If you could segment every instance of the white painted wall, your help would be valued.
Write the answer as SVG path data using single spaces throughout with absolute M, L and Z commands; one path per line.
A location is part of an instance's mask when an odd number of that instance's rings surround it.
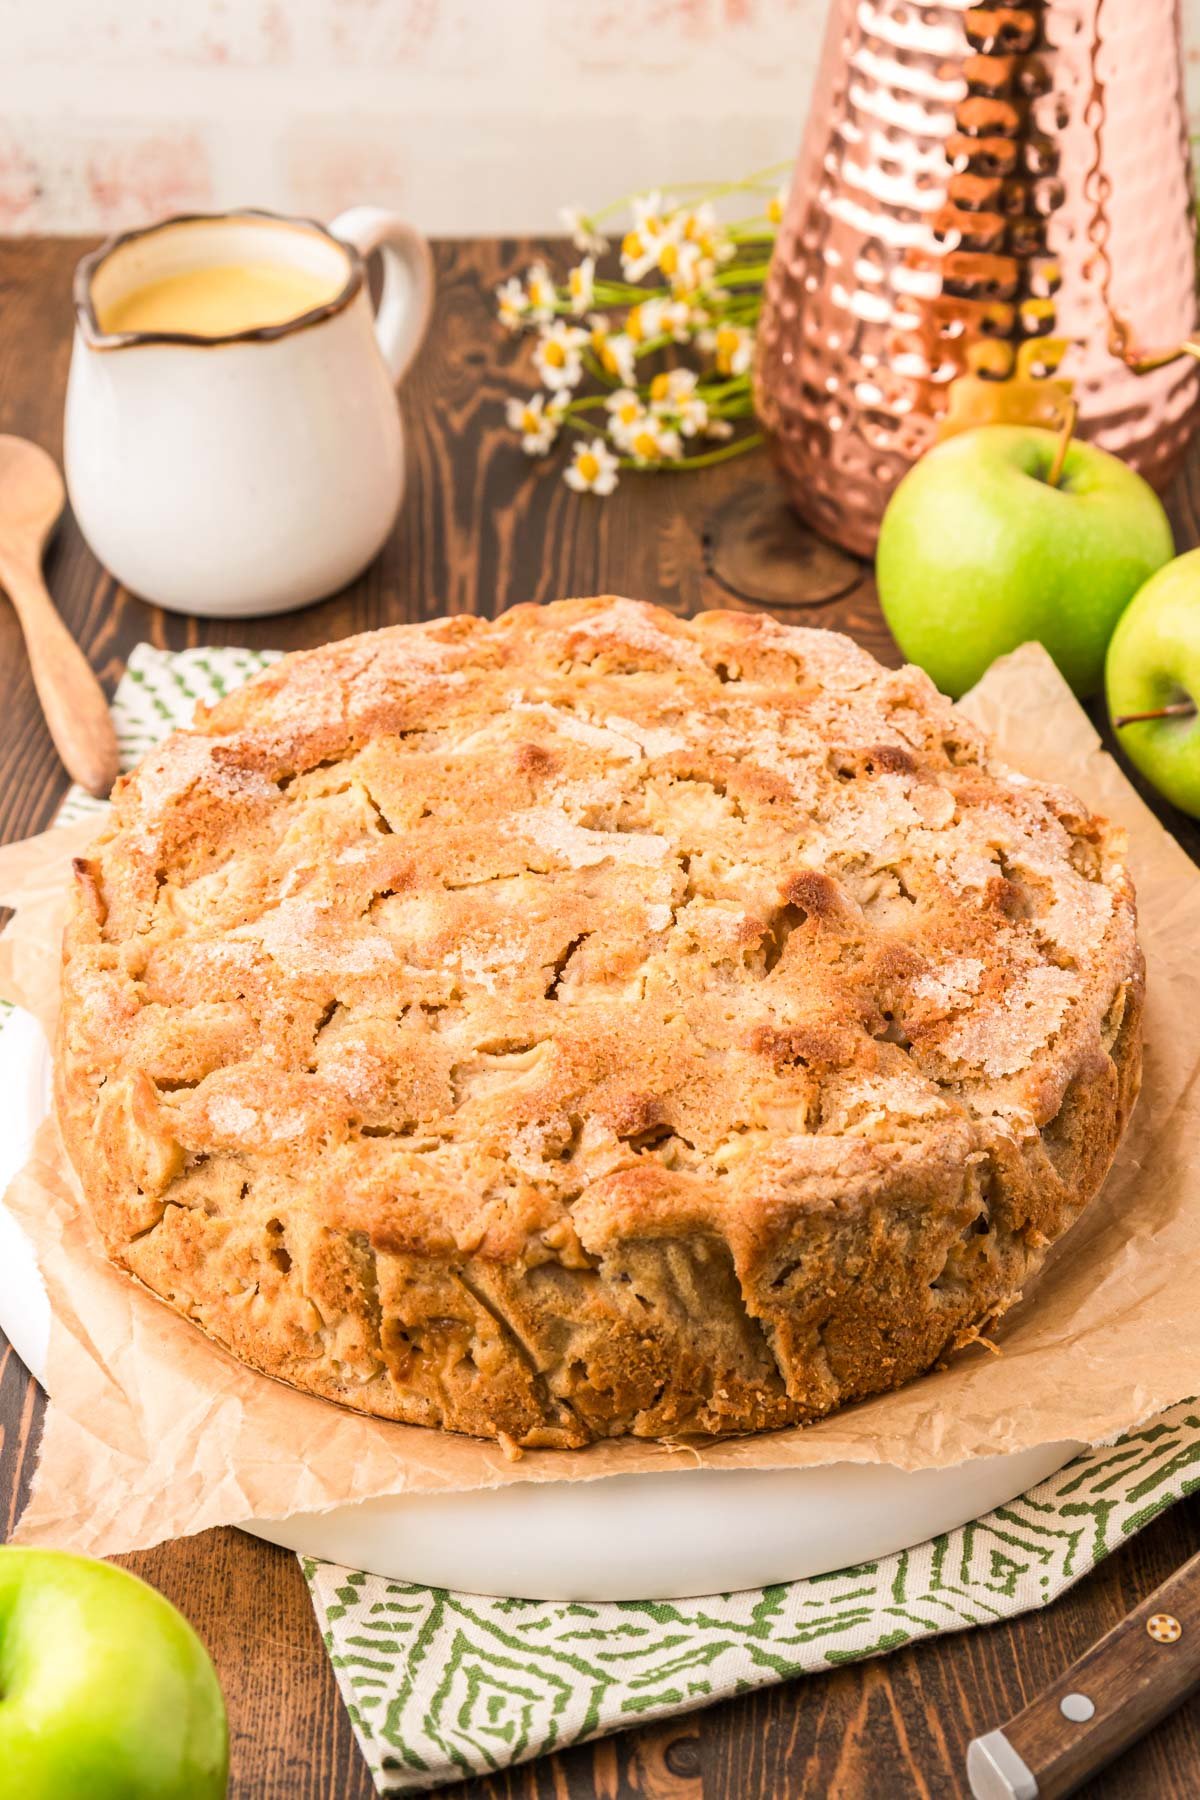
M 826 0 L 0 0 L 0 232 L 110 230 L 173 210 L 252 203 L 326 217 L 365 199 L 398 206 L 428 231 L 453 234 L 554 229 L 563 202 L 593 203 L 648 184 L 741 173 L 795 154 L 823 32 Z M 1193 110 L 1200 117 L 1200 0 L 1185 0 Z

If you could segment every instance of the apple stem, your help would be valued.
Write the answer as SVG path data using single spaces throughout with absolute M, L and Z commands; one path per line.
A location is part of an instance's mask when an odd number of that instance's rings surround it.
M 1151 721 L 1174 717 L 1196 717 L 1198 709 L 1195 702 L 1191 700 L 1187 700 L 1169 704 L 1157 709 L 1126 714 L 1115 717 L 1112 722 L 1115 729 L 1120 729 L 1133 723 Z
M 1109 350 L 1121 359 L 1132 372 L 1138 375 L 1148 374 L 1168 365 L 1184 354 L 1200 359 L 1200 340 L 1190 338 L 1169 349 L 1137 352 L 1131 346 L 1131 331 L 1127 321 L 1115 315 L 1110 315 Z
M 1049 486 L 1057 487 L 1061 479 L 1068 449 L 1078 419 L 1078 406 L 1073 397 L 1068 396 L 1064 403 L 1064 413 L 1063 422 L 1050 469 L 1046 478 Z

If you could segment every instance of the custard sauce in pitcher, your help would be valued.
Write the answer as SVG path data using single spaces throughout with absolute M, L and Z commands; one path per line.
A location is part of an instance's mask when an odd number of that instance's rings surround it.
M 151 332 L 215 338 L 286 323 L 335 300 L 343 281 L 340 274 L 334 278 L 282 263 L 262 261 L 205 265 L 169 275 L 133 289 L 97 310 L 101 330 L 107 333 Z

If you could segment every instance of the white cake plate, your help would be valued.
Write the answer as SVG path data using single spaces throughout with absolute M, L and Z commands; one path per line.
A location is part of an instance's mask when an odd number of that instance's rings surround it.
M 889 1466 L 845 1464 L 781 1471 L 685 1471 L 567 1483 L 516 1483 L 504 1488 L 455 1494 L 394 1496 L 276 1521 L 256 1520 L 243 1528 L 286 1548 L 393 1578 L 480 1594 L 558 1600 L 681 1598 L 788 1581 L 870 1561 L 956 1527 L 1008 1501 L 1063 1466 L 1083 1446 L 1062 1442 L 940 1470 L 907 1472 Z M 50 1104 L 49 1056 L 42 1031 L 29 1015 L 16 1013 L 0 1033 L 0 1194 L 27 1158 L 34 1133 Z M 0 1326 L 35 1377 L 44 1382 L 51 1308 L 29 1242 L 9 1212 L 0 1204 Z

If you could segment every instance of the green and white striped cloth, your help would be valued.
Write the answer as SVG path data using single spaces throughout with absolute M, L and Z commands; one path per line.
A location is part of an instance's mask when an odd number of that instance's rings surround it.
M 644 1601 L 596 1605 L 486 1599 L 395 1582 L 305 1558 L 301 1562 L 334 1671 L 365 1757 L 382 1794 L 416 1794 L 635 1724 L 666 1717 L 777 1681 L 892 1650 L 913 1640 L 1014 1616 L 1052 1601 L 1167 1506 L 1200 1486 L 1200 1406 L 1188 1401 L 1111 1446 L 1092 1450 L 1020 1499 L 963 1528 L 892 1557 L 786 1585 L 689 1601 Z M 219 648 L 167 653 L 142 644 L 134 652 L 113 704 L 125 767 L 190 715 L 196 700 L 216 700 L 273 659 L 269 654 Z M 67 824 L 103 806 L 74 789 L 59 816 Z

